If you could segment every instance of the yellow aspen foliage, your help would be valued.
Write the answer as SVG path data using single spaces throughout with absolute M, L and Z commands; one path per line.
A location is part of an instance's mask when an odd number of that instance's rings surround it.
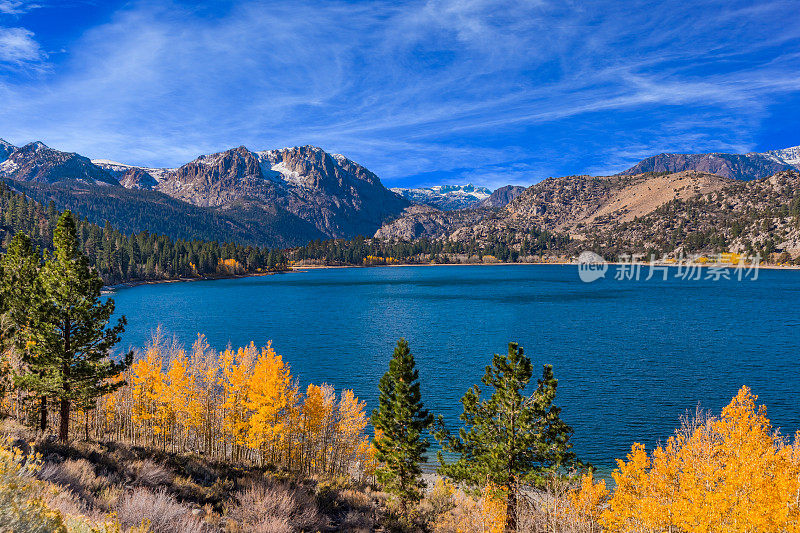
M 584 522 L 593 523 L 599 520 L 602 511 L 610 494 L 606 487 L 605 480 L 601 480 L 595 483 L 593 478 L 593 474 L 590 472 L 581 477 L 580 483 L 579 487 L 568 495 L 567 518 L 574 522 Z
M 168 406 L 164 404 L 165 396 L 165 376 L 163 372 L 164 361 L 162 352 L 158 343 L 154 342 L 147 349 L 144 356 L 132 365 L 131 370 L 132 400 L 133 400 L 132 413 L 133 422 L 142 426 L 142 429 L 150 428 L 153 443 L 156 435 L 165 435 L 168 419 Z
M 196 433 L 197 445 L 209 453 L 216 444 L 217 420 L 218 386 L 220 382 L 220 363 L 216 352 L 211 349 L 203 335 L 198 336 L 192 347 L 189 372 L 191 376 L 190 424 Z
M 240 348 L 235 354 L 230 348 L 223 353 L 221 361 L 222 373 L 222 383 L 224 400 L 221 407 L 223 412 L 223 431 L 236 446 L 243 446 L 247 444 L 248 412 L 245 404 L 248 388 L 248 383 L 259 352 L 252 341 L 245 349 Z
M 246 272 L 245 268 L 237 260 L 233 258 L 227 259 L 218 259 L 217 270 L 218 272 L 224 274 L 242 274 Z
M 507 506 L 506 501 L 507 493 L 507 489 L 489 484 L 482 489 L 481 508 L 481 514 L 483 521 L 483 531 L 486 533 L 504 533 L 506 524 L 506 510 Z
M 338 419 L 335 427 L 338 440 L 337 449 L 341 471 L 345 465 L 357 460 L 356 456 L 362 440 L 363 433 L 368 423 L 368 419 L 365 413 L 366 402 L 360 401 L 355 396 L 352 390 L 343 390 L 338 405 Z
M 338 397 L 331 385 L 310 385 L 302 398 L 291 375 L 289 367 L 270 345 L 260 349 L 252 343 L 235 351 L 231 347 L 220 354 L 211 348 L 201 334 L 189 352 L 174 344 L 164 342 L 160 330 L 129 369 L 115 379 L 124 380 L 125 385 L 96 402 L 96 415 L 80 419 L 87 432 L 93 431 L 97 438 L 107 438 L 139 444 L 147 443 L 175 451 L 201 452 L 217 459 L 252 462 L 270 462 L 290 470 L 329 475 L 352 475 L 361 479 L 374 470 L 374 450 L 365 432 L 368 421 L 365 411 L 365 403 L 358 400 L 351 391 L 345 391 Z
M 174 358 L 170 361 L 166 376 L 166 386 L 163 390 L 164 394 L 162 401 L 171 405 L 171 409 L 175 413 L 176 423 L 188 428 L 192 412 L 192 394 L 191 377 L 189 373 L 189 363 L 185 351 L 180 350 Z
M 743 386 L 719 417 L 702 419 L 678 432 L 649 456 L 642 445 L 634 444 L 626 461 L 618 461 L 618 468 L 613 474 L 617 487 L 601 517 L 601 523 L 609 531 L 660 531 L 711 532 L 800 531 L 800 510 L 797 503 L 800 490 L 800 468 L 798 438 L 790 445 L 773 430 L 763 406 L 756 406 L 757 397 Z
M 276 446 L 286 432 L 286 416 L 295 403 L 296 397 L 296 388 L 293 384 L 289 368 L 272 348 L 270 343 L 267 347 L 263 348 L 254 366 L 253 372 L 248 382 L 248 388 L 246 398 L 246 406 L 251 412 L 248 429 L 247 440 L 249 446 L 264 451 L 271 447 L 274 456 Z
M 329 430 L 335 405 L 335 398 L 333 388 L 325 384 L 318 386 L 311 384 L 307 388 L 304 401 L 301 410 L 301 423 L 304 437 L 303 442 L 303 456 L 306 470 L 317 472 L 327 468 L 331 436 Z

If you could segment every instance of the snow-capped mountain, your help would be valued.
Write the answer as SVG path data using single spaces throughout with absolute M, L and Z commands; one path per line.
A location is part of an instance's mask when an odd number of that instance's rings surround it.
M 773 150 L 765 152 L 763 155 L 772 158 L 778 162 L 791 165 L 800 170 L 800 145 L 779 150 Z
M 37 141 L 18 148 L 14 148 L 0 164 L 0 176 L 20 181 L 42 183 L 54 183 L 66 181 L 78 181 L 91 184 L 106 185 L 119 185 L 118 181 L 103 169 L 95 165 L 87 158 L 78 154 L 58 151 L 46 146 L 43 142 Z M 6 142 L 3 151 L 12 146 Z
M 420 188 L 392 188 L 391 190 L 415 204 L 426 205 L 442 210 L 453 210 L 474 207 L 489 197 L 493 191 L 485 187 L 477 187 L 469 185 L 443 185 Z
M 307 146 L 255 152 L 242 147 L 202 156 L 177 168 L 148 168 L 102 159 L 91 160 L 80 155 L 53 150 L 39 141 L 18 148 L 4 141 L 0 145 L 0 178 L 9 179 L 28 191 L 46 192 L 61 199 L 60 208 L 80 207 L 84 216 L 96 215 L 101 221 L 124 209 L 109 210 L 107 202 L 121 202 L 136 207 L 139 218 L 155 204 L 168 207 L 176 212 L 192 212 L 186 204 L 199 208 L 228 229 L 274 236 L 264 241 L 285 244 L 302 244 L 312 239 L 372 235 L 385 219 L 398 215 L 411 203 L 385 188 L 374 173 L 341 155 L 332 155 L 317 147 Z M 184 205 L 175 206 L 175 199 Z

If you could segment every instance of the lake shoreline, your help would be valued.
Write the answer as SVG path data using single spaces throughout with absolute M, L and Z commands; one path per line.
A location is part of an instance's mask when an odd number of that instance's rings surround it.
M 577 266 L 578 262 L 496 262 L 494 263 L 409 263 L 385 265 L 298 265 L 282 271 L 251 273 L 236 275 L 226 275 L 197 278 L 185 278 L 158 280 L 148 280 L 125 282 L 112 285 L 105 285 L 101 288 L 103 293 L 111 293 L 117 290 L 145 285 L 223 280 L 276 275 L 278 274 L 301 273 L 306 270 L 345 269 L 360 269 L 382 267 L 437 267 L 480 266 L 545 266 L 549 265 L 560 266 Z M 775 270 L 800 270 L 799 266 L 759 265 L 758 269 Z M 691 264 L 692 267 L 721 267 L 730 269 L 745 268 L 750 268 L 749 266 L 741 267 L 737 265 Z M 631 263 L 609 262 L 605 264 L 617 266 L 631 265 Z M 665 266 L 671 267 L 688 266 L 671 263 L 657 265 L 658 267 Z M 648 267 L 650 263 L 639 263 L 639 267 Z
M 110 285 L 104 285 L 101 289 L 103 293 L 110 293 L 120 289 L 131 288 L 144 285 L 149 285 L 173 283 L 194 282 L 223 280 L 228 279 L 236 279 L 290 273 L 295 272 L 291 268 L 290 270 L 269 272 L 259 272 L 235 275 L 227 275 L 213 276 L 194 278 L 184 278 L 157 280 L 146 280 L 126 282 Z
M 578 266 L 579 262 L 568 262 L 506 262 L 484 263 L 408 263 L 384 265 L 296 265 L 292 267 L 295 271 L 354 268 L 397 267 L 410 267 L 475 266 L 513 266 L 518 265 L 541 266 L 553 265 L 558 266 Z M 653 266 L 684 267 L 700 267 L 704 268 L 719 267 L 732 269 L 743 268 L 751 268 L 750 265 L 740 266 L 736 264 L 695 264 L 657 263 Z M 761 264 L 758 269 L 781 270 L 800 270 L 800 266 L 785 266 Z M 636 263 L 608 262 L 604 264 L 616 266 L 635 265 L 642 267 L 649 267 L 650 263 Z

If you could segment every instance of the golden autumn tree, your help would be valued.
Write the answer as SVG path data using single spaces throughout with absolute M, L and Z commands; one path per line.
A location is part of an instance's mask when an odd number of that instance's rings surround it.
M 242 447 L 247 445 L 248 423 L 249 416 L 246 404 L 248 386 L 258 354 L 255 344 L 251 342 L 246 348 L 240 348 L 235 352 L 230 348 L 226 349 L 221 358 L 222 386 L 223 401 L 221 406 L 222 412 L 222 425 L 223 433 L 230 443 L 234 460 L 240 459 Z
M 248 384 L 245 404 L 251 413 L 248 425 L 247 442 L 249 446 L 260 451 L 262 461 L 268 457 L 270 461 L 275 462 L 277 458 L 278 448 L 287 430 L 286 417 L 296 403 L 297 388 L 293 383 L 289 367 L 283 361 L 280 355 L 276 354 L 270 344 L 263 348 L 255 364 Z
M 162 436 L 166 431 L 167 407 L 164 403 L 165 397 L 165 376 L 163 371 L 164 361 L 160 339 L 156 339 L 147 347 L 144 357 L 136 361 L 130 368 L 132 393 L 132 423 L 140 427 L 140 432 L 148 434 L 151 444 L 155 444 L 157 436 Z
M 176 427 L 172 429 L 171 434 L 173 438 L 185 442 L 186 435 L 191 427 L 192 414 L 194 410 L 193 401 L 192 381 L 189 371 L 189 361 L 184 350 L 179 350 L 171 359 L 166 373 L 165 386 L 163 390 L 164 397 L 162 401 L 170 406 L 171 411 L 174 415 Z
M 111 379 L 124 383 L 121 387 L 96 402 L 97 415 L 92 429 L 90 419 L 86 418 L 86 430 L 93 429 L 98 438 L 110 438 L 135 444 L 148 444 L 178 452 L 201 451 L 211 457 L 239 462 L 270 462 L 293 471 L 329 475 L 352 475 L 361 479 L 374 473 L 375 463 L 373 447 L 364 431 L 366 427 L 365 403 L 358 400 L 351 391 L 345 391 L 338 397 L 331 385 L 309 385 L 304 398 L 300 396 L 289 367 L 270 345 L 260 350 L 252 343 L 237 350 L 228 348 L 221 354 L 210 348 L 203 336 L 199 336 L 189 353 L 175 342 L 167 343 L 159 330 L 152 341 L 124 373 Z
M 335 404 L 335 393 L 332 387 L 326 384 L 318 386 L 309 383 L 301 409 L 301 427 L 302 431 L 301 446 L 301 468 L 308 472 L 319 472 L 326 470 L 331 440 L 331 425 Z
M 199 334 L 192 347 L 190 362 L 191 387 L 192 395 L 190 422 L 193 429 L 196 445 L 207 453 L 211 453 L 217 443 L 217 424 L 219 398 L 218 393 L 220 367 L 217 353 L 211 349 L 206 340 L 204 335 Z
M 367 402 L 359 401 L 352 390 L 343 390 L 338 405 L 338 415 L 335 429 L 337 438 L 336 455 L 334 470 L 339 473 L 345 474 L 346 465 L 360 461 L 361 458 L 357 456 L 362 440 L 363 433 L 368 423 L 368 419 L 365 412 Z
M 755 405 L 757 398 L 747 387 L 743 387 L 718 417 L 702 418 L 678 432 L 649 456 L 641 444 L 634 444 L 626 460 L 618 460 L 618 469 L 612 474 L 617 487 L 601 517 L 601 523 L 609 531 L 662 531 L 709 532 L 800 531 L 800 468 L 798 439 L 791 445 L 772 428 L 764 407 Z

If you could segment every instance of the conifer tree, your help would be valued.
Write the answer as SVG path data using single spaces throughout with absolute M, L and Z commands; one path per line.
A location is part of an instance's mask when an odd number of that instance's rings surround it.
M 11 351 L 16 352 L 18 360 L 24 364 L 28 363 L 32 354 L 29 343 L 31 328 L 31 311 L 41 304 L 41 285 L 38 277 L 41 264 L 41 255 L 33 245 L 31 239 L 25 234 L 19 231 L 12 239 L 0 265 L 2 280 L 0 284 L 0 336 L 2 345 L 0 349 L 3 355 L 2 366 L 2 376 L 3 388 L 6 389 L 6 381 L 11 372 Z M 43 395 L 40 400 L 40 430 L 45 431 L 47 420 L 47 397 Z
M 119 364 L 109 358 L 111 349 L 118 343 L 127 321 L 122 316 L 114 327 L 107 327 L 114 310 L 114 300 L 100 301 L 102 281 L 95 271 L 90 270 L 87 258 L 79 249 L 75 221 L 71 213 L 67 211 L 59 218 L 54 234 L 54 251 L 40 271 L 40 277 L 44 294 L 43 305 L 33 313 L 35 323 L 32 328 L 33 346 L 36 356 L 31 358 L 28 371 L 19 381 L 27 388 L 58 401 L 60 414 L 59 439 L 64 443 L 68 438 L 70 413 L 74 403 L 88 404 L 90 400 L 101 396 L 120 386 L 121 382 L 111 383 L 109 379 L 124 370 L 133 358 L 130 352 Z
M 477 384 L 465 393 L 462 399 L 464 410 L 460 418 L 464 424 L 457 436 L 451 436 L 446 429 L 440 415 L 436 435 L 444 451 L 460 455 L 457 461 L 447 465 L 440 451 L 440 474 L 478 488 L 491 484 L 506 493 L 506 531 L 516 531 L 517 497 L 520 485 L 541 486 L 549 474 L 557 474 L 560 468 L 576 462 L 570 439 L 574 430 L 560 419 L 560 408 L 553 405 L 556 394 L 557 383 L 551 365 L 545 365 L 537 387 L 528 397 L 523 394 L 532 377 L 532 363 L 516 343 L 509 343 L 507 356 L 494 355 L 491 366 L 487 366 L 481 383 L 493 389 L 491 397 L 481 400 L 481 389 Z
M 372 424 L 381 436 L 375 440 L 376 458 L 382 465 L 377 472 L 377 477 L 389 492 L 398 496 L 401 506 L 401 512 L 405 514 L 408 504 L 419 501 L 424 483 L 421 478 L 420 464 L 428 461 L 424 455 L 429 445 L 423 434 L 433 423 L 433 417 L 423 406 L 415 361 L 406 339 L 399 339 L 387 371 L 379 382 L 379 407 L 372 413 Z

